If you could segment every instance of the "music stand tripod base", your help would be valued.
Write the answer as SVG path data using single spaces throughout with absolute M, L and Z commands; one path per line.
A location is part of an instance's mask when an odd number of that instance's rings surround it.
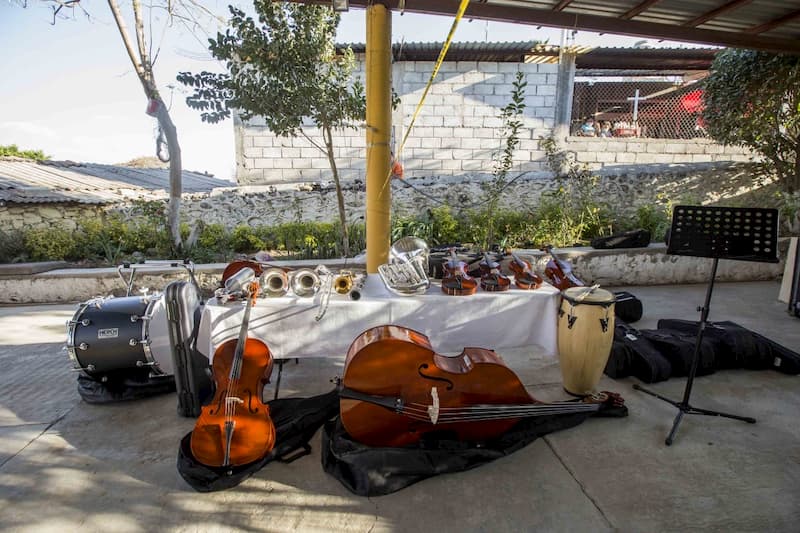
M 703 336 L 708 320 L 711 298 L 719 259 L 777 263 L 778 210 L 774 209 L 750 208 L 738 208 L 678 205 L 674 209 L 667 254 L 714 258 L 704 305 L 697 310 L 701 313 L 692 361 L 682 401 L 676 401 L 662 396 L 635 384 L 633 388 L 655 397 L 672 405 L 678 409 L 672 428 L 665 441 L 665 445 L 671 445 L 684 414 L 692 414 L 723 417 L 750 423 L 757 423 L 754 418 L 694 407 L 690 403 L 690 397 L 699 362 Z

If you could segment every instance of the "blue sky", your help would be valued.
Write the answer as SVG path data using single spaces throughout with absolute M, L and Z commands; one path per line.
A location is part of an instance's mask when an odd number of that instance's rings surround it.
M 0 144 L 16 144 L 23 149 L 40 149 L 53 158 L 102 163 L 120 163 L 136 157 L 154 155 L 156 122 L 144 113 L 146 102 L 140 83 L 135 75 L 106 2 L 99 0 L 86 0 L 82 3 L 92 16 L 89 21 L 76 9 L 75 17 L 52 24 L 52 11 L 41 1 L 28 0 L 28 9 L 23 9 L 14 0 L 0 0 L 0 70 L 3 74 L 0 86 Z M 228 121 L 217 125 L 203 124 L 198 113 L 185 106 L 186 90 L 174 80 L 179 71 L 221 70 L 220 65 L 211 58 L 205 47 L 206 38 L 202 32 L 192 33 L 180 27 L 172 27 L 164 34 L 154 73 L 165 101 L 172 99 L 171 115 L 178 129 L 185 170 L 208 171 L 220 178 L 233 179 L 235 165 L 232 122 Z M 543 40 L 558 44 L 562 37 L 559 29 L 465 20 L 460 25 L 455 37 L 457 41 L 494 41 Z M 444 41 L 452 23 L 451 18 L 395 13 L 393 17 L 393 41 Z M 338 34 L 338 42 L 365 42 L 365 10 L 354 9 L 343 15 Z M 608 46 L 631 46 L 642 39 L 577 32 L 575 43 Z M 204 1 L 213 12 L 225 14 L 228 2 Z M 670 45 L 650 40 L 651 45 Z M 122 0 L 123 9 L 130 10 L 129 5 Z

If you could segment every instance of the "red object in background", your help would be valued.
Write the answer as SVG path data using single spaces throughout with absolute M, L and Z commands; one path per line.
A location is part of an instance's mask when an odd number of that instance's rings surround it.
M 688 92 L 680 100 L 680 105 L 687 113 L 697 113 L 702 112 L 704 108 L 703 95 L 703 91 L 699 89 Z
M 157 115 L 157 111 L 159 106 L 159 101 L 154 99 L 149 99 L 148 102 L 146 110 L 146 114 L 150 116 L 154 117 Z

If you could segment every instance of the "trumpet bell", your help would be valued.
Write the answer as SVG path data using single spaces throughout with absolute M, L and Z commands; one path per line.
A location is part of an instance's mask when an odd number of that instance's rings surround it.
M 291 279 L 291 288 L 294 294 L 299 297 L 312 297 L 320 290 L 321 282 L 319 275 L 314 270 L 307 268 L 302 268 L 293 272 Z
M 352 272 L 348 271 L 341 271 L 339 275 L 334 279 L 333 286 L 334 290 L 339 294 L 348 294 L 352 290 L 353 286 L 354 277 Z
M 273 268 L 266 269 L 262 275 L 262 285 L 265 295 L 269 297 L 278 297 L 283 296 L 288 292 L 289 286 L 289 280 L 286 272 L 279 268 Z

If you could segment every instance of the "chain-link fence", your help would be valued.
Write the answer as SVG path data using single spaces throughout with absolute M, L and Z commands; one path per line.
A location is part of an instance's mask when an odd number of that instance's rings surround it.
M 703 105 L 702 94 L 702 82 L 684 82 L 682 77 L 655 77 L 633 76 L 595 77 L 589 78 L 577 76 L 575 81 L 570 131 L 572 135 L 603 137 L 636 137 L 678 139 L 708 137 L 701 114 Z

